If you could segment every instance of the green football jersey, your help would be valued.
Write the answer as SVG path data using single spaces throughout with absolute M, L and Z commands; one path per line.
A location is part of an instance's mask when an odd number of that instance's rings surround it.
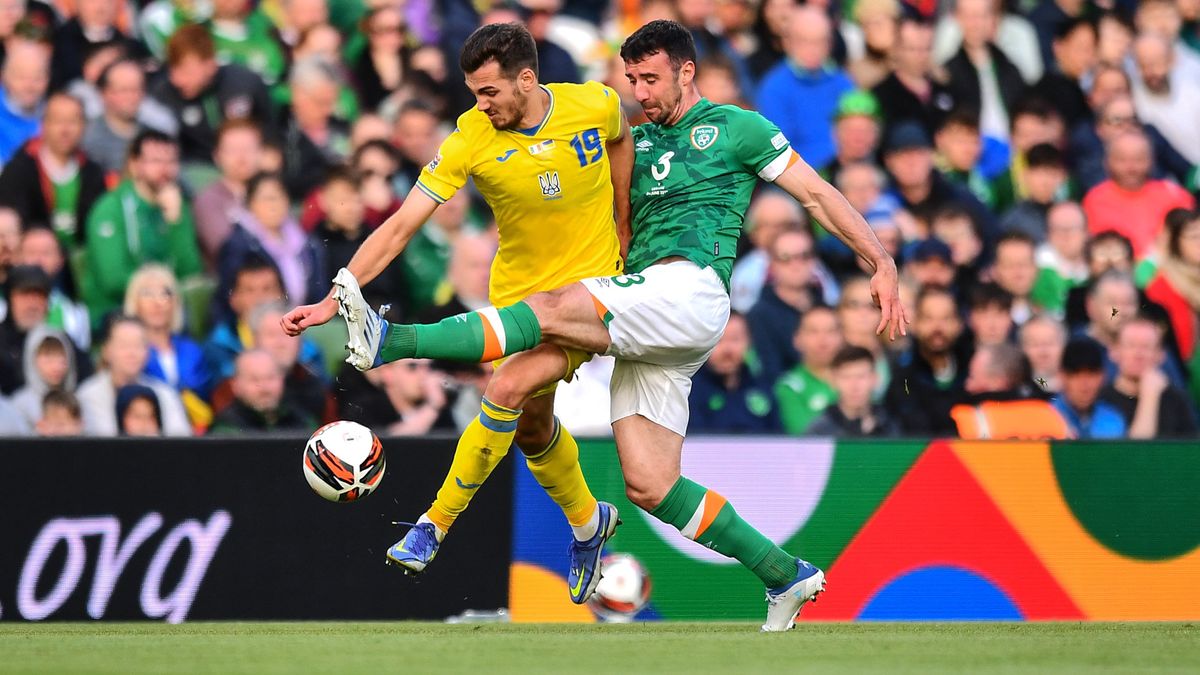
M 637 273 L 664 257 L 681 256 L 702 267 L 712 266 L 727 288 L 743 222 L 758 178 L 773 182 L 787 167 L 791 157 L 790 145 L 778 128 L 759 113 L 728 105 L 716 105 L 703 98 L 674 125 L 643 124 L 634 128 L 635 160 L 631 186 L 633 236 L 626 265 L 626 273 Z

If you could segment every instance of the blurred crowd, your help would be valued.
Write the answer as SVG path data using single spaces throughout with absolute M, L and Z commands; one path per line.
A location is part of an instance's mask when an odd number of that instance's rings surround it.
M 335 322 L 290 339 L 278 324 L 290 305 L 317 301 L 366 236 L 397 208 L 460 114 L 474 103 L 458 69 L 457 48 L 481 23 L 522 21 L 536 39 L 542 82 L 601 80 L 617 89 L 632 123 L 644 122 L 616 52 L 623 37 L 649 19 L 675 19 L 693 31 L 699 54 L 698 87 L 712 101 L 756 109 L 780 127 L 802 157 L 843 192 L 899 263 L 909 335 L 895 342 L 879 338 L 868 269 L 783 193 L 764 186 L 751 204 L 731 286 L 734 312 L 724 338 L 692 383 L 692 431 L 853 436 L 941 435 L 1106 438 L 1196 437 L 1200 379 L 1200 0 L 915 0 L 51 0 L 0 0 L 0 434 L 176 435 L 310 429 L 337 418 L 360 421 L 384 435 L 459 429 L 476 414 L 489 366 L 409 360 L 362 373 L 342 365 L 345 330 Z M 468 188 L 440 208 L 403 253 L 364 293 L 393 320 L 428 322 L 485 306 L 497 234 L 486 204 Z M 596 358 L 559 391 L 556 410 L 576 434 L 606 434 L 608 359 Z

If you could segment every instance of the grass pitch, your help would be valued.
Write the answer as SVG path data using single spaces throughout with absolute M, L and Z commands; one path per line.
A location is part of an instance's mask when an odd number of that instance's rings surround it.
M 751 624 L 538 625 L 398 623 L 346 623 L 192 623 L 175 626 L 156 624 L 0 624 L 0 673 L 104 673 L 169 675 L 179 673 L 287 673 L 522 673 L 859 673 L 869 671 L 895 673 L 995 673 L 1200 672 L 1200 628 L 1196 624 L 974 623 L 919 623 L 803 624 L 788 634 L 759 634 Z

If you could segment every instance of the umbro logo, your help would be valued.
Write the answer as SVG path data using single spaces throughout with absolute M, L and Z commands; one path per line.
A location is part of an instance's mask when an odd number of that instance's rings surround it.
M 635 146 L 636 149 L 641 150 L 647 150 L 653 146 L 653 142 L 647 139 L 642 139 L 644 140 L 638 142 Z

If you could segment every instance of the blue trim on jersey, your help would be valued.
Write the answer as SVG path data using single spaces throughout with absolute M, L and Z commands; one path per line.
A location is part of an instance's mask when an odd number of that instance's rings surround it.
M 439 204 L 444 204 L 447 200 L 442 198 L 418 180 L 415 186 L 432 199 Z

